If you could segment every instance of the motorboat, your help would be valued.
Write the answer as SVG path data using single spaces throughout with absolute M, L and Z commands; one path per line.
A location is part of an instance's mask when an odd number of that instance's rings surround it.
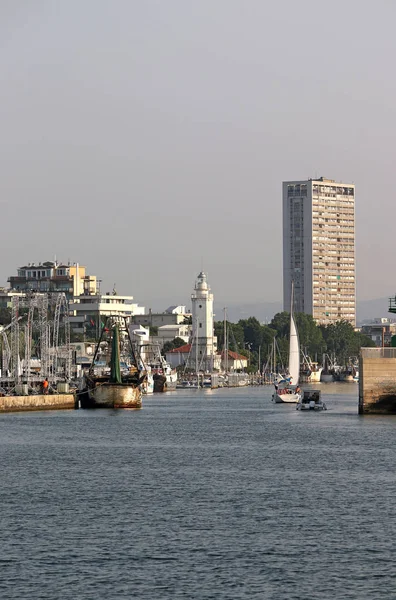
M 296 410 L 309 410 L 318 411 L 327 410 L 327 406 L 321 399 L 321 395 L 319 390 L 309 390 L 305 389 L 301 397 L 296 406 Z

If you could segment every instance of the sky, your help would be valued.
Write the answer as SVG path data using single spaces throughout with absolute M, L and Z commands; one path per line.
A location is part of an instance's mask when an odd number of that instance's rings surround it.
M 356 184 L 357 272 L 358 300 L 394 295 L 394 196 L 396 81 L 394 74 L 396 1 L 392 0 L 276 0 L 67 0 L 1 0 L 0 5 L 0 201 L 2 206 L 0 284 L 25 263 L 54 259 L 80 263 L 103 281 L 101 290 L 133 295 L 139 304 L 158 310 L 172 304 L 187 304 L 198 272 L 204 268 L 218 303 L 278 302 L 282 297 L 282 258 L 281 181 L 322 176 Z

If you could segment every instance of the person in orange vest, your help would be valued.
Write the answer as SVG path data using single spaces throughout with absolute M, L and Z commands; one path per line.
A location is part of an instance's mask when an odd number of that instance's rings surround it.
M 47 378 L 43 381 L 42 385 L 43 391 L 44 394 L 48 394 L 49 386 L 48 378 Z

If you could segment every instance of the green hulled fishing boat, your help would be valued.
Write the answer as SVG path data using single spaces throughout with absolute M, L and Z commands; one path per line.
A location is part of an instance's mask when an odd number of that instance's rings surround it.
M 86 384 L 84 398 L 81 402 L 82 407 L 103 408 L 140 408 L 142 404 L 142 393 L 141 386 L 147 376 L 146 372 L 139 369 L 139 362 L 131 341 L 126 320 L 123 328 L 120 327 L 119 320 L 109 317 L 102 329 L 101 335 L 94 354 L 93 360 L 86 378 Z M 111 349 L 109 358 L 107 349 Z M 107 342 L 105 338 L 107 334 Z

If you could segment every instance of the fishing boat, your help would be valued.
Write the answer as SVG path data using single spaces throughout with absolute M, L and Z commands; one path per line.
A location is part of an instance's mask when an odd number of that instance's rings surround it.
M 302 352 L 303 358 L 302 364 L 300 368 L 300 381 L 310 383 L 319 383 L 321 380 L 321 375 L 324 368 L 318 364 L 318 362 L 313 361 L 309 356 Z
M 143 343 L 139 348 L 142 359 L 148 371 L 152 374 L 153 380 L 153 391 L 157 393 L 158 392 L 174 391 L 176 388 L 178 377 L 177 370 L 173 369 L 162 354 L 159 344 L 153 343 Z
M 342 382 L 359 382 L 359 375 L 357 359 L 353 358 L 350 358 L 347 365 L 340 371 L 339 376 L 339 380 Z
M 142 404 L 142 384 L 147 380 L 147 373 L 138 366 L 142 363 L 138 359 L 130 338 L 126 320 L 125 325 L 122 329 L 123 336 L 120 335 L 120 327 L 119 318 L 108 317 L 102 329 L 101 335 L 95 350 L 91 366 L 85 380 L 85 387 L 84 392 L 81 396 L 81 407 L 86 408 L 140 408 Z M 97 359 L 100 353 L 101 359 L 99 368 Z M 109 363 L 107 361 L 108 349 L 110 349 Z
M 323 369 L 321 375 L 321 382 L 329 383 L 334 381 L 334 371 L 333 364 L 330 358 L 327 354 L 324 354 L 322 359 L 323 363 Z
M 300 361 L 300 354 L 298 334 L 293 312 L 293 284 L 292 286 L 291 299 L 290 322 L 289 349 L 288 375 L 277 375 L 274 385 L 275 389 L 272 396 L 272 400 L 276 403 L 296 403 L 302 398 L 302 392 L 298 384 L 299 383 Z

